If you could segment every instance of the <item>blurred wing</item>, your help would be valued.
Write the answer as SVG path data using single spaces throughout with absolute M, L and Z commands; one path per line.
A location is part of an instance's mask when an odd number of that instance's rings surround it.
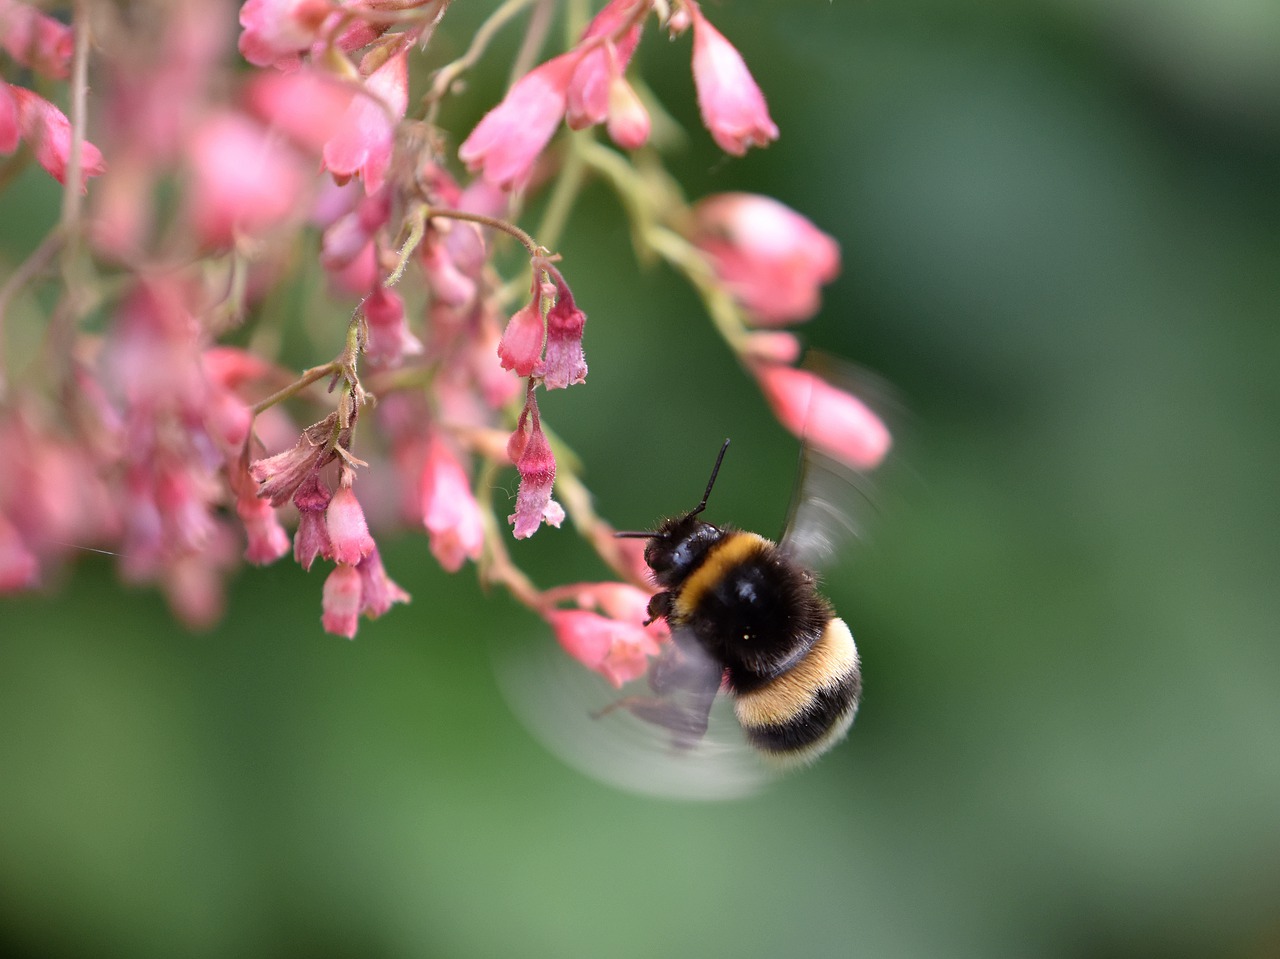
M 864 537 L 878 501 L 871 472 L 857 470 L 822 453 L 806 443 L 802 450 L 800 465 L 786 524 L 779 542 L 784 552 L 805 568 L 816 570 L 826 565 L 854 539 Z M 891 388 L 875 374 L 825 354 L 811 351 L 804 363 L 805 368 L 860 401 L 888 425 L 901 418 L 900 405 Z M 875 471 L 880 473 L 885 467 L 882 463 Z
M 619 690 L 571 659 L 547 637 L 500 656 L 495 669 L 500 688 L 513 712 L 550 752 L 580 772 L 616 788 L 647 795 L 694 800 L 721 800 L 743 797 L 758 791 L 774 775 L 746 743 L 727 696 L 718 696 L 722 670 L 693 643 L 668 642 L 650 667 L 650 683 L 639 680 Z

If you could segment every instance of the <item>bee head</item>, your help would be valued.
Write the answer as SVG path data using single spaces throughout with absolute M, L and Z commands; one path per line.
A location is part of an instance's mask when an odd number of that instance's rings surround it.
M 620 537 L 647 538 L 644 558 L 660 586 L 672 587 L 682 581 L 699 563 L 711 546 L 725 536 L 725 531 L 697 518 L 704 510 L 729 443 L 727 438 L 720 450 L 702 499 L 690 513 L 664 521 L 655 532 L 622 532 L 615 534 Z

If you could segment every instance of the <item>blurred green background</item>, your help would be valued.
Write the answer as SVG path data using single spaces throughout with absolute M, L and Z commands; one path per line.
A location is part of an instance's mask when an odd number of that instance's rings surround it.
M 874 539 L 827 576 L 829 593 L 859 639 L 867 673 L 864 706 L 851 739 L 819 765 L 746 800 L 714 804 L 651 800 L 615 791 L 564 768 L 513 720 L 494 681 L 494 648 L 551 643 L 547 629 L 501 594 L 485 597 L 469 573 L 446 577 L 415 534 L 383 545 L 388 570 L 415 598 L 347 643 L 319 631 L 321 577 L 287 563 L 237 576 L 226 621 L 206 636 L 183 633 L 154 594 L 123 590 L 106 558 L 87 558 L 55 594 L 0 602 L 0 948 L 23 956 L 526 957 L 1268 957 L 1280 955 L 1280 564 L 1276 505 L 1280 256 L 1280 5 L 1239 0 L 988 3 L 808 1 L 707 5 L 709 16 L 743 50 L 783 132 L 780 142 L 739 161 L 720 157 L 695 118 L 685 41 L 649 34 L 638 55 L 645 77 L 691 132 L 675 167 L 692 195 L 737 188 L 775 194 L 841 240 L 846 264 L 808 341 L 882 372 L 906 397 L 899 486 L 887 492 Z M 666 270 L 637 270 L 613 198 L 593 188 L 562 245 L 566 272 L 588 314 L 589 384 L 546 398 L 546 417 L 582 456 L 602 514 L 631 529 L 693 504 L 720 438 L 734 438 L 711 513 L 773 533 L 787 508 L 795 449 L 711 332 L 693 295 Z M 602 574 L 569 529 L 512 548 L 544 586 Z M 33 243 L 27 222 L 4 216 L 10 247 Z M 482 14 L 460 3 L 445 24 Z

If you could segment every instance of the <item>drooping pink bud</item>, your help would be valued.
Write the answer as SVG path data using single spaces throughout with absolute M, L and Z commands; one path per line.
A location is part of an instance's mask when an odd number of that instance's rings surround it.
M 576 305 L 572 294 L 562 274 L 554 267 L 547 267 L 556 289 L 556 302 L 548 312 L 546 320 L 546 352 L 543 379 L 546 389 L 565 388 L 570 385 L 584 382 L 587 370 L 582 343 L 586 315 Z
M 67 79 L 74 45 L 74 36 L 71 28 L 28 4 L 14 0 L 0 0 L 0 46 L 18 63 L 53 79 Z
M 71 147 L 71 128 L 67 117 L 53 104 L 25 88 L 9 85 L 7 89 L 17 106 L 18 123 L 22 139 L 30 145 L 39 164 L 60 183 L 64 183 Z M 105 173 L 106 165 L 98 148 L 86 140 L 80 144 L 81 190 L 87 193 L 87 178 Z
M 279 522 L 275 511 L 267 501 L 259 498 L 250 491 L 237 497 L 236 511 L 244 526 L 247 538 L 247 544 L 244 556 L 248 562 L 258 565 L 266 565 L 275 561 L 289 551 L 290 543 L 288 535 Z
M 322 625 L 327 632 L 353 639 L 358 629 L 358 619 L 362 604 L 362 576 L 354 565 L 340 564 L 331 571 L 324 584 L 322 603 Z
M 509 321 L 498 345 L 497 352 L 503 368 L 510 370 L 521 376 L 530 376 L 538 365 L 542 354 L 544 335 L 544 324 L 540 309 L 539 296 L 535 295 L 534 299 L 515 313 Z
M 408 603 L 411 599 L 410 595 L 391 579 L 387 574 L 376 547 L 369 555 L 358 564 L 357 569 L 361 578 L 361 612 L 372 619 L 378 618 L 388 611 L 394 603 Z
M 374 550 L 375 544 L 369 533 L 364 513 L 351 487 L 348 476 L 344 475 L 326 510 L 325 516 L 326 528 L 332 548 L 332 557 L 336 562 L 353 566 Z
M 299 522 L 294 538 L 294 560 L 305 570 L 309 570 L 317 556 L 329 557 L 333 554 L 325 519 L 325 514 L 332 495 L 317 473 L 313 473 L 297 489 L 293 497 L 293 502 L 299 513 Z
M 809 371 L 780 365 L 760 364 L 753 369 L 766 399 L 783 426 L 820 452 L 854 469 L 869 470 L 880 464 L 891 446 L 891 436 L 883 421 L 860 400 Z
M 198 238 L 205 247 L 224 248 L 231 246 L 238 235 L 256 236 L 299 216 L 305 177 L 300 158 L 256 123 L 238 113 L 224 112 L 209 116 L 192 135 L 190 151 L 192 174 L 190 197 L 191 219 Z
M 364 92 L 353 98 L 345 113 L 337 133 L 324 145 L 323 156 L 326 167 L 337 177 L 361 176 L 367 194 L 371 196 L 381 188 L 391 159 L 397 124 L 406 114 L 408 99 L 407 50 L 402 50 L 390 57 L 367 77 Z
M 552 507 L 559 508 L 551 499 L 556 467 L 554 456 L 540 424 L 540 419 L 534 395 L 531 389 L 516 434 L 521 433 L 528 419 L 531 429 L 520 453 L 516 464 L 520 479 L 515 512 L 507 518 L 513 525 L 513 535 L 518 539 L 528 538 L 537 530 Z M 564 516 L 560 510 L 559 519 Z
M 503 100 L 486 114 L 459 148 L 458 155 L 471 171 L 480 171 L 486 180 L 506 188 L 518 187 L 527 179 L 537 158 L 550 140 L 565 113 L 567 88 L 578 59 L 578 53 L 571 52 L 552 59 L 529 72 L 512 86 Z
M 406 324 L 404 303 L 401 297 L 393 291 L 380 286 L 364 300 L 363 308 L 368 330 L 368 341 L 365 347 L 365 355 L 373 367 L 391 368 L 401 365 L 406 357 L 421 354 L 424 349 L 422 343 L 410 333 Z
M 741 157 L 750 146 L 763 146 L 778 138 L 779 131 L 769 115 L 765 99 L 735 47 L 709 23 L 696 3 L 690 1 L 687 5 L 693 18 L 693 48 L 692 67 L 699 105 L 704 123 L 719 146 L 728 153 Z
M 838 243 L 804 217 L 770 197 L 746 193 L 722 193 L 705 198 L 694 206 L 695 230 L 693 241 L 704 252 L 721 282 L 757 324 L 785 324 L 811 318 L 820 307 L 820 287 L 834 279 L 841 268 Z
M 293 65 L 299 54 L 308 50 L 316 40 L 321 26 L 333 7 L 324 0 L 245 0 L 238 17 L 243 30 L 238 42 L 240 53 L 252 64 L 259 67 Z
M 464 469 L 445 441 L 434 435 L 429 442 L 420 482 L 421 506 L 423 523 L 430 535 L 430 550 L 447 572 L 456 572 L 467 559 L 479 560 L 483 547 L 483 518 L 480 508 L 473 495 Z

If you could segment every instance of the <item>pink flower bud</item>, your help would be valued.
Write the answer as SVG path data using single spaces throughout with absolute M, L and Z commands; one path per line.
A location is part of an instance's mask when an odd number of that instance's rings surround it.
M 697 4 L 690 2 L 688 6 L 692 15 L 694 33 L 692 67 L 699 105 L 704 123 L 719 146 L 728 153 L 741 157 L 750 146 L 763 146 L 778 138 L 778 129 L 770 117 L 764 97 L 737 50 L 708 22 Z
M 530 391 L 517 433 L 522 433 L 527 416 L 530 420 L 532 428 L 515 464 L 521 478 L 517 496 L 516 511 L 507 518 L 514 525 L 513 534 L 517 539 L 529 538 L 537 530 L 552 504 L 551 495 L 556 468 L 554 456 L 542 429 L 535 399 Z
M 332 495 L 317 474 L 313 473 L 297 489 L 293 497 L 293 502 L 299 513 L 299 523 L 294 538 L 294 560 L 305 570 L 309 570 L 317 556 L 331 557 L 332 549 L 325 520 L 325 514 Z
M 541 357 L 544 335 L 544 323 L 540 310 L 539 297 L 536 293 L 534 299 L 514 314 L 509 321 L 498 345 L 497 352 L 503 368 L 514 371 L 519 376 L 528 376 L 533 373 Z
M 467 559 L 479 560 L 483 547 L 483 518 L 480 508 L 473 495 L 464 469 L 447 444 L 439 437 L 433 437 L 429 442 L 420 484 L 423 523 L 430 535 L 430 550 L 447 572 L 456 572 Z
M 368 330 L 368 340 L 364 353 L 373 367 L 389 368 L 401 365 L 406 357 L 423 353 L 423 344 L 409 332 L 405 319 L 404 303 L 400 296 L 392 291 L 380 286 L 364 300 L 363 308 Z
M 353 565 L 339 564 L 331 572 L 324 583 L 322 605 L 323 612 L 322 619 L 323 628 L 328 632 L 353 640 L 357 631 L 362 602 L 362 576 Z
M 268 502 L 257 497 L 251 492 L 237 498 L 236 506 L 237 514 L 243 523 L 247 538 L 247 544 L 244 556 L 247 561 L 256 565 L 268 565 L 289 551 L 290 545 L 289 537 L 279 522 L 274 510 Z
M 64 182 L 71 146 L 71 126 L 65 115 L 51 103 L 34 93 L 21 87 L 8 85 L 8 91 L 17 107 L 18 124 L 22 137 L 31 147 L 39 164 L 60 183 Z M 81 182 L 82 192 L 87 192 L 87 178 L 105 173 L 106 166 L 100 151 L 87 140 L 80 144 Z
M 394 603 L 408 603 L 412 597 L 387 575 L 377 548 L 358 564 L 357 569 L 360 575 L 362 603 L 360 611 L 372 619 L 378 618 L 388 611 Z
M 607 131 L 614 142 L 625 149 L 632 150 L 638 149 L 647 143 L 651 130 L 651 121 L 648 113 L 634 89 L 622 76 L 614 78 L 609 88 L 609 108 Z
M 41 12 L 31 5 L 13 0 L 0 0 L 0 46 L 18 63 L 53 79 L 67 79 L 74 45 L 73 31 L 70 27 Z
M 353 98 L 344 115 L 337 132 L 324 146 L 323 157 L 326 167 L 338 177 L 361 176 L 368 196 L 377 193 L 384 181 L 390 163 L 397 123 L 405 117 L 408 101 L 407 50 L 402 50 L 389 58 L 366 78 L 364 93 Z
M 536 160 L 555 132 L 566 110 L 567 88 L 579 56 L 571 52 L 548 61 L 528 73 L 511 87 L 503 101 L 486 114 L 459 148 L 458 155 L 470 170 L 481 172 L 486 180 L 507 188 L 521 185 L 528 177 Z
M 577 308 L 572 293 L 561 273 L 553 267 L 547 268 L 556 289 L 556 302 L 546 316 L 546 354 L 543 383 L 547 389 L 565 388 L 570 385 L 584 382 L 587 370 L 582 344 L 583 331 L 586 319 L 585 313 Z
M 239 22 L 244 29 L 238 41 L 240 52 L 252 64 L 259 67 L 288 65 L 315 42 L 320 28 L 331 9 L 331 5 L 323 0 L 245 0 L 239 15 Z
M 239 114 L 225 112 L 209 116 L 192 135 L 190 153 L 192 165 L 191 220 L 197 236 L 205 247 L 220 248 L 232 246 L 238 234 L 257 235 L 297 217 L 301 204 L 305 176 L 299 157 L 259 125 Z
M 838 243 L 807 219 L 771 197 L 744 193 L 728 193 L 709 196 L 695 205 L 695 244 L 704 252 L 722 283 L 758 324 L 784 324 L 811 318 L 820 307 L 820 286 L 833 280 L 841 268 Z
M 891 446 L 891 435 L 881 419 L 856 397 L 833 386 L 812 372 L 783 366 L 762 364 L 753 368 L 766 399 L 783 426 L 822 453 L 857 470 L 870 470 L 881 462 Z
M 333 495 L 325 514 L 326 528 L 332 548 L 332 557 L 336 562 L 353 566 L 374 550 L 375 544 L 369 533 L 364 513 L 349 483 L 340 483 L 338 489 Z

